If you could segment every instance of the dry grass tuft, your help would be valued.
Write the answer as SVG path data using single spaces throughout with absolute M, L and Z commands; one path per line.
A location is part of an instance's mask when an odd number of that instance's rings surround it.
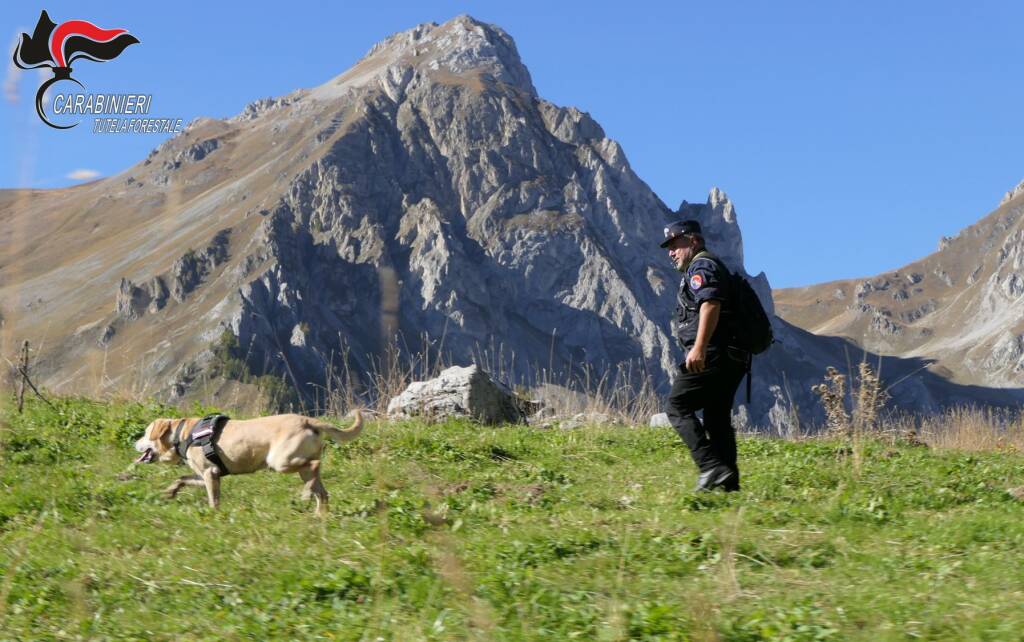
M 819 396 L 820 401 L 826 414 L 826 429 L 830 435 L 836 435 L 849 436 L 852 431 L 852 425 L 850 421 L 850 416 L 846 409 L 845 400 L 846 392 L 845 385 L 846 377 L 838 372 L 835 368 L 830 366 L 826 371 L 824 383 L 813 386 L 811 391 Z
M 1024 453 L 1024 413 L 1020 410 L 985 407 L 963 406 L 946 409 L 939 414 L 923 415 L 883 411 L 890 398 L 883 387 L 878 374 L 865 362 L 860 362 L 854 389 L 846 390 L 847 377 L 830 366 L 826 371 L 823 383 L 813 386 L 812 391 L 817 394 L 826 415 L 825 434 L 830 437 L 841 437 L 851 440 L 855 466 L 859 467 L 860 440 L 866 435 L 887 439 L 895 444 L 967 451 L 993 451 Z
M 614 425 L 647 425 L 651 416 L 662 411 L 662 399 L 656 392 L 650 375 L 635 368 L 630 364 L 624 364 L 615 369 L 598 374 L 597 369 L 586 366 L 577 374 L 564 378 L 554 376 L 550 371 L 542 370 L 539 380 L 529 388 L 529 395 L 544 403 L 544 415 L 548 417 L 569 418 L 587 424 Z
M 1006 409 L 962 406 L 948 409 L 938 415 L 926 416 L 905 415 L 888 423 L 889 430 L 899 435 L 914 435 L 921 441 L 933 448 L 967 451 L 990 451 L 1017 453 L 1024 453 L 1024 414 Z
M 829 435 L 851 437 L 880 429 L 879 421 L 884 407 L 889 398 L 881 383 L 880 376 L 865 360 L 859 364 L 854 386 L 847 392 L 847 377 L 833 367 L 827 368 L 823 383 L 813 386 L 812 391 L 818 396 L 826 415 L 826 428 Z M 850 400 L 848 409 L 847 398 L 848 394 Z
M 865 360 L 858 365 L 858 382 L 854 404 L 853 413 L 854 432 L 865 432 L 877 429 L 880 414 L 885 404 L 889 399 L 889 395 L 882 389 L 879 374 L 873 370 Z

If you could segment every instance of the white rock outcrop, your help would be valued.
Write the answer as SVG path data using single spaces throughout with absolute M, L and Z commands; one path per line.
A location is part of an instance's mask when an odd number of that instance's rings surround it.
M 512 391 L 505 386 L 492 380 L 488 374 L 476 365 L 464 367 L 455 366 L 444 370 L 436 378 L 426 381 L 412 383 L 398 396 L 390 400 L 387 411 L 389 418 L 409 418 L 416 417 L 440 420 L 448 418 L 467 417 L 488 425 L 525 422 L 525 415 L 523 405 Z

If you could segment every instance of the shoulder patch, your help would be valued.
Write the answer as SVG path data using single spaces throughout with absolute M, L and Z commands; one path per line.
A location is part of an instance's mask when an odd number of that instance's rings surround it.
M 700 274 L 695 274 L 690 278 L 689 283 L 691 290 L 698 290 L 703 286 L 704 282 L 703 276 Z

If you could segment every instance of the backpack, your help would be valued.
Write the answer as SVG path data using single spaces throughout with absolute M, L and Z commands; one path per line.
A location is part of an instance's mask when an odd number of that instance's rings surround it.
M 725 272 L 729 275 L 730 294 L 732 306 L 731 322 L 733 335 L 732 344 L 736 347 L 746 351 L 751 355 L 747 358 L 746 369 L 746 390 L 747 404 L 751 402 L 752 355 L 760 354 L 766 351 L 774 341 L 773 332 L 770 320 L 756 293 L 748 281 L 738 272 L 731 272 L 718 257 L 708 256 Z
M 734 336 L 737 346 L 753 354 L 760 354 L 766 351 L 774 341 L 772 328 L 770 320 L 756 293 L 746 279 L 739 272 L 729 272 L 734 314 L 732 316 Z
M 709 253 L 705 258 L 712 260 L 729 278 L 730 314 L 731 328 L 733 336 L 730 344 L 754 355 L 764 353 L 774 341 L 773 332 L 770 320 L 757 294 L 747 280 L 738 272 L 731 271 L 718 257 Z

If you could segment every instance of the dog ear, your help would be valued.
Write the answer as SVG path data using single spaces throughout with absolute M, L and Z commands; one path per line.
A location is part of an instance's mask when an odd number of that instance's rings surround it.
M 158 419 L 153 422 L 153 428 L 149 438 L 152 443 L 164 445 L 165 439 L 168 439 L 173 420 L 169 419 Z

